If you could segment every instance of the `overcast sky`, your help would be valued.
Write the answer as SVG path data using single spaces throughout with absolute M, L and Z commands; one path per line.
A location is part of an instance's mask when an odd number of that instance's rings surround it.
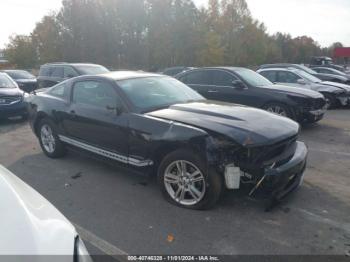
M 350 0 L 246 0 L 248 4 L 253 16 L 260 21 L 264 22 L 270 33 L 279 31 L 289 33 L 293 36 L 307 35 L 312 37 L 322 45 L 327 46 L 334 42 L 339 41 L 350 47 Z M 0 0 L 0 48 L 4 46 L 11 34 L 29 34 L 41 17 L 51 11 L 58 10 L 61 4 L 61 0 Z M 193 0 L 199 5 L 205 4 L 208 0 Z

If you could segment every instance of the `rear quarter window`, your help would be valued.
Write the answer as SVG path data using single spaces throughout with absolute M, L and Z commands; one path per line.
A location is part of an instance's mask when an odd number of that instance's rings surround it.
M 61 83 L 51 88 L 48 92 L 50 95 L 56 97 L 61 98 L 65 98 L 66 96 L 66 92 L 67 84 L 65 83 Z

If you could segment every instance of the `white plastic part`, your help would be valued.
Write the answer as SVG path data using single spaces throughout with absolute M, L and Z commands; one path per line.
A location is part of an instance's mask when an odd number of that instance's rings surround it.
M 240 187 L 240 182 L 241 172 L 240 168 L 235 166 L 236 165 L 230 164 L 232 165 L 227 165 L 225 168 L 225 179 L 226 187 L 229 189 L 239 189 Z

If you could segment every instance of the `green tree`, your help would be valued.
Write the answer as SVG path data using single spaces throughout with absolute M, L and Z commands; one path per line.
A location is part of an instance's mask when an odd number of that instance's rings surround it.
M 28 69 L 33 67 L 36 64 L 37 60 L 37 56 L 36 51 L 32 43 L 32 40 L 30 36 L 20 35 L 17 35 L 10 37 L 9 42 L 5 49 L 5 55 L 11 64 L 13 64 L 20 68 Z
M 38 62 L 41 64 L 49 62 L 58 61 L 63 60 L 63 51 L 64 49 L 62 43 L 61 28 L 57 21 L 55 14 L 45 16 L 39 23 L 37 23 L 35 28 L 32 33 L 32 42 L 34 47 L 37 52 L 38 58 Z

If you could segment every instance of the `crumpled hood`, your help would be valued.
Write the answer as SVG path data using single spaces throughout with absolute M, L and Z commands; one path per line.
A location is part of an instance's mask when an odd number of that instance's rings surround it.
M 3 96 L 21 96 L 23 95 L 23 91 L 22 91 L 18 88 L 0 88 L 0 97 Z
M 344 90 L 348 92 L 350 92 L 350 86 L 345 84 L 333 82 L 325 81 L 324 81 L 320 83 L 326 85 L 330 86 L 334 86 Z
M 237 143 L 243 146 L 253 146 L 273 144 L 277 142 L 288 138 L 297 135 L 299 130 L 299 125 L 295 122 L 287 118 L 283 117 L 258 109 L 238 105 L 207 100 L 203 102 L 196 102 L 184 104 L 177 104 L 165 109 L 154 111 L 147 114 L 151 116 L 174 121 L 193 126 L 212 132 L 221 134 L 232 139 Z
M 312 90 L 307 89 L 303 88 L 286 86 L 287 85 L 283 85 L 273 84 L 275 85 L 268 86 L 264 86 L 264 88 L 271 90 L 272 90 L 283 93 L 287 93 L 291 95 L 295 94 L 302 95 L 313 98 L 322 98 L 322 94 L 321 96 L 319 93 Z
M 67 255 L 67 261 L 73 261 L 74 245 L 74 241 L 77 234 L 73 226 L 58 210 L 43 197 L 29 186 L 6 169 L 0 165 L 0 193 L 1 199 L 0 203 L 1 217 L 0 230 L 1 234 L 0 241 L 0 255 Z

